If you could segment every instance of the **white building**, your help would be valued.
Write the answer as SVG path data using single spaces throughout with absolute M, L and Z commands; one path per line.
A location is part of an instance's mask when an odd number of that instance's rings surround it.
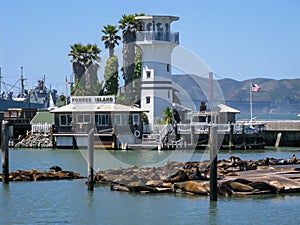
M 136 35 L 136 44 L 141 48 L 143 61 L 142 66 L 141 91 L 141 108 L 146 111 L 149 111 L 148 118 L 152 130 L 158 118 L 163 118 L 163 113 L 167 107 L 172 107 L 173 97 L 171 62 L 171 54 L 173 50 L 179 43 L 179 32 L 170 32 L 171 23 L 174 21 L 179 20 L 179 17 L 171 16 L 139 16 L 135 18 L 140 21 L 141 26 Z

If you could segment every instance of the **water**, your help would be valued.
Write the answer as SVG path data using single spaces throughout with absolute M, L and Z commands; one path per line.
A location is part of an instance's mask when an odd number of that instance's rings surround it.
M 219 196 L 218 202 L 210 202 L 209 197 L 203 196 L 185 196 L 178 194 L 139 194 L 110 191 L 108 186 L 96 187 L 93 193 L 88 192 L 85 184 L 84 180 L 36 182 L 12 182 L 8 185 L 0 185 L 0 224 L 7 224 L 141 224 L 266 224 L 300 224 L 300 216 L 298 212 L 300 205 L 300 194 L 263 195 L 257 196 L 229 197 Z M 86 176 L 87 166 L 83 156 L 79 151 L 67 150 L 10 150 L 10 170 L 23 169 L 34 169 L 45 170 L 54 165 L 58 165 L 67 170 L 73 170 Z M 142 151 L 114 151 L 110 152 L 102 151 L 95 151 L 95 159 L 104 168 L 110 168 L 121 165 L 138 164 L 151 165 L 170 157 L 177 158 L 189 156 L 191 153 L 177 152 L 178 157 L 172 152 Z M 284 148 L 274 149 L 270 148 L 266 150 L 244 151 L 220 151 L 218 159 L 229 158 L 232 154 L 246 159 L 258 160 L 265 157 L 288 158 L 293 154 L 300 155 L 300 148 Z M 206 158 L 203 151 L 193 153 L 191 160 L 197 160 Z

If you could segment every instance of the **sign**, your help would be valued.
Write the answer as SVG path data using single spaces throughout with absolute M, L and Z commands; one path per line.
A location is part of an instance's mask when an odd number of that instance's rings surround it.
M 71 99 L 71 103 L 74 104 L 106 104 L 115 103 L 115 96 L 111 95 L 107 96 L 72 96 Z

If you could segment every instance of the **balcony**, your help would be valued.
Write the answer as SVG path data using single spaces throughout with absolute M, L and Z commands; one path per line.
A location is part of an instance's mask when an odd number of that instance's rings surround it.
M 164 41 L 176 44 L 179 44 L 179 32 L 162 32 L 144 31 L 138 31 L 136 34 L 136 41 L 139 42 L 143 42 L 160 41 Z

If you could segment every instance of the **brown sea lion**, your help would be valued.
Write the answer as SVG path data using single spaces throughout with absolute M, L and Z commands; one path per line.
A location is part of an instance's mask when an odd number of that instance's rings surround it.
M 182 190 L 184 192 L 188 192 L 203 195 L 208 195 L 210 190 L 209 184 L 208 182 L 204 182 L 200 183 L 193 181 L 187 181 L 179 183 L 174 183 L 173 188 L 174 192 L 175 191 L 178 189 Z
M 278 193 L 283 192 L 285 188 L 279 181 L 273 180 L 275 181 L 269 181 L 269 183 L 268 184 L 276 188 Z
M 268 184 L 269 183 L 263 182 L 258 181 L 256 182 L 249 183 L 249 186 L 253 187 L 254 189 L 258 189 L 260 191 L 270 191 L 272 193 L 277 193 L 277 188 L 273 186 Z
M 127 188 L 132 192 L 157 192 L 157 189 L 155 187 L 149 186 L 144 183 L 140 181 L 135 181 L 137 182 L 132 182 L 127 185 Z
M 249 185 L 234 181 L 228 181 L 230 182 L 226 182 L 226 183 L 230 189 L 231 188 L 233 191 L 238 192 L 251 192 L 255 189 Z
M 165 180 L 165 182 L 172 182 L 170 183 L 181 182 L 188 181 L 189 179 L 185 172 L 181 170 L 178 171 L 178 172 L 172 175 Z
M 112 183 L 110 189 L 113 191 L 122 191 L 129 192 L 130 191 L 128 187 L 118 184 L 116 184 Z
M 293 164 L 297 163 L 297 159 L 295 155 L 294 153 L 289 161 L 292 165 Z

